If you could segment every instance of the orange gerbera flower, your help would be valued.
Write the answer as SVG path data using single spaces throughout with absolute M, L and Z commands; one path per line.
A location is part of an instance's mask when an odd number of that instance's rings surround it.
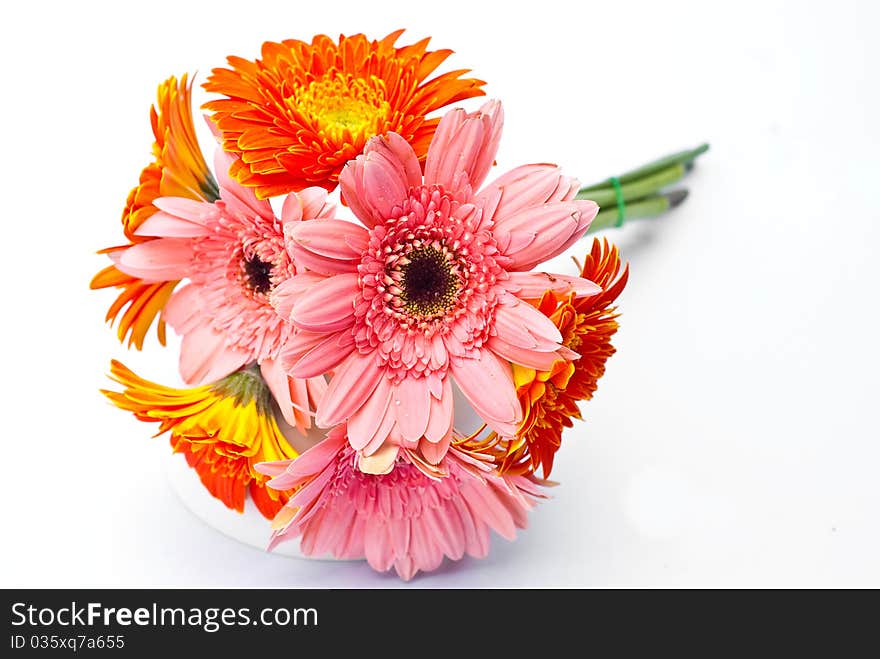
M 449 104 L 482 94 L 483 81 L 460 77 L 469 70 L 456 70 L 426 79 L 453 51 L 427 51 L 429 38 L 404 47 L 394 47 L 403 30 L 399 30 L 378 41 L 369 41 L 364 35 L 340 36 L 338 43 L 321 34 L 309 43 L 297 40 L 263 43 L 261 60 L 252 61 L 232 56 L 227 59 L 232 69 L 215 69 L 203 87 L 227 97 L 205 103 L 222 136 L 224 150 L 239 157 L 229 171 L 244 186 L 254 188 L 261 199 L 316 185 L 332 190 L 344 164 L 362 152 L 368 138 L 391 131 L 400 134 L 412 145 L 419 158 L 423 159 L 439 119 L 426 119 L 426 115 Z
M 213 201 L 219 198 L 218 186 L 208 168 L 197 142 L 191 109 L 191 84 L 184 73 L 179 82 L 172 76 L 158 87 L 158 104 L 151 107 L 150 118 L 155 141 L 153 145 L 154 160 L 141 173 L 139 183 L 129 194 L 122 216 L 123 231 L 130 244 L 104 249 L 98 253 L 112 254 L 126 249 L 131 244 L 153 239 L 135 234 L 136 229 L 149 217 L 158 210 L 153 204 L 154 199 L 164 196 L 184 197 L 195 200 Z M 178 281 L 147 282 L 122 273 L 113 264 L 100 271 L 89 284 L 92 289 L 116 287 L 120 293 L 107 312 L 106 320 L 113 323 L 123 308 L 127 308 L 118 325 L 118 337 L 121 342 L 128 336 L 128 345 L 141 350 L 147 331 L 168 300 Z M 165 324 L 161 319 L 156 327 L 160 344 L 165 345 Z
M 269 520 L 274 517 L 288 499 L 287 493 L 265 488 L 268 478 L 256 472 L 254 466 L 259 462 L 292 459 L 298 456 L 282 434 L 272 410 L 271 394 L 258 369 L 247 368 L 232 374 L 215 383 L 188 389 L 177 389 L 159 385 L 141 378 L 115 359 L 111 364 L 111 378 L 125 388 L 122 392 L 102 391 L 117 407 L 132 412 L 139 420 L 160 423 L 157 435 L 169 431 L 172 449 L 184 454 L 189 465 L 195 469 L 207 490 L 228 507 L 243 512 L 246 493 L 250 495 L 260 512 Z
M 496 438 L 484 443 L 501 463 L 501 473 L 524 473 L 543 468 L 544 478 L 548 477 L 552 469 L 555 453 L 560 448 L 562 429 L 573 425 L 572 418 L 581 419 L 578 402 L 591 399 L 604 372 L 606 360 L 616 351 L 610 342 L 618 327 L 616 307 L 611 306 L 625 286 L 628 278 L 628 266 L 621 271 L 621 262 L 617 248 L 595 238 L 590 253 L 586 258 L 580 275 L 604 288 L 600 294 L 577 298 L 570 296 L 561 297 L 549 291 L 545 292 L 537 307 L 557 325 L 567 347 L 581 355 L 575 362 L 558 361 L 550 371 L 540 372 L 513 364 L 514 380 L 525 417 L 516 437 L 501 448 Z

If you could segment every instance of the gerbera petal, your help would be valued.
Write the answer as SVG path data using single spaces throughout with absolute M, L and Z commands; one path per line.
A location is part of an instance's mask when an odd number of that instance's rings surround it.
M 384 443 L 393 424 L 394 415 L 391 415 L 391 423 L 385 422 L 385 417 L 392 400 L 394 389 L 390 379 L 382 377 L 373 392 L 363 405 L 350 417 L 348 424 L 348 432 L 349 440 L 355 450 L 365 450 L 368 454 L 372 452 L 369 445 L 373 442 L 384 423 L 387 428 L 376 443 L 377 447 Z
M 111 257 L 120 271 L 148 282 L 156 282 L 182 279 L 188 275 L 193 253 L 191 240 L 177 238 L 161 238 L 132 245 L 123 250 L 111 253 Z
M 489 101 L 476 113 L 468 114 L 459 109 L 447 113 L 441 120 L 429 149 L 425 167 L 425 184 L 430 185 L 437 184 L 454 191 L 459 185 L 460 181 L 459 175 L 463 173 L 467 175 L 467 182 L 474 188 L 478 188 L 485 178 L 497 153 L 503 122 L 503 111 L 500 103 L 496 101 Z
M 371 205 L 367 204 L 364 180 L 364 170 L 365 158 L 361 155 L 345 164 L 339 176 L 339 183 L 342 200 L 362 223 L 369 228 L 373 227 L 376 222 Z
M 354 318 L 354 299 L 359 290 L 358 277 L 357 273 L 344 273 L 316 282 L 295 304 L 290 319 L 298 328 L 319 332 L 334 332 L 351 326 Z
M 439 465 L 447 453 L 451 444 L 452 436 L 452 427 L 450 423 L 447 433 L 438 441 L 429 441 L 424 437 L 419 444 L 419 450 L 421 454 L 428 463 L 435 465 Z
M 299 378 L 312 378 L 328 372 L 337 366 L 348 354 L 343 340 L 345 332 L 326 334 L 302 331 L 295 333 L 282 349 L 280 358 L 284 366 L 292 376 Z
M 506 218 L 494 228 L 494 232 L 503 253 L 512 260 L 508 270 L 530 270 L 540 263 L 549 259 L 565 250 L 584 234 L 598 211 L 598 206 L 592 201 L 572 201 L 570 202 L 556 202 L 526 209 Z
M 179 367 L 182 379 L 188 384 L 200 384 L 218 380 L 241 367 L 249 361 L 249 356 L 246 352 L 237 350 L 226 346 L 224 336 L 207 325 L 198 325 L 187 332 L 181 341 Z
M 426 378 L 407 377 L 396 384 L 393 402 L 398 425 L 404 439 L 415 443 L 424 435 L 429 421 L 431 409 L 431 396 Z
M 504 284 L 507 290 L 522 299 L 532 300 L 540 299 L 547 290 L 561 296 L 572 294 L 578 297 L 598 294 L 602 289 L 595 283 L 587 279 L 580 277 L 533 271 L 529 272 L 510 272 L 507 280 Z
M 303 204 L 300 196 L 296 192 L 292 192 L 285 197 L 282 205 L 281 218 L 283 224 L 286 225 L 289 223 L 297 223 L 303 221 L 304 213 Z
M 166 212 L 159 211 L 153 214 L 148 218 L 135 230 L 134 234 L 138 236 L 145 236 L 179 238 L 194 238 L 211 234 L 203 220 L 191 220 Z
M 510 513 L 492 488 L 469 483 L 467 487 L 469 496 L 467 500 L 469 507 L 477 518 L 483 520 L 494 530 L 505 539 L 510 540 L 516 539 L 516 527 Z
M 336 213 L 336 206 L 332 203 L 327 203 L 328 193 L 324 188 L 313 186 L 303 189 L 298 193 L 302 207 L 302 217 L 305 219 L 331 219 L 335 217 Z M 285 221 L 283 217 L 281 221 Z
M 361 354 L 354 351 L 336 370 L 326 393 L 317 410 L 316 421 L 319 426 L 331 427 L 347 419 L 360 408 L 377 386 L 383 374 L 373 354 Z
M 556 350 L 562 343 L 561 333 L 554 323 L 537 309 L 513 296 L 507 295 L 502 297 L 495 313 L 497 334 L 509 343 L 531 349 L 546 350 Z
M 277 285 L 271 292 L 269 296 L 269 302 L 279 316 L 289 321 L 295 304 L 304 293 L 310 290 L 312 286 L 324 280 L 326 276 L 313 273 L 304 272 L 288 279 Z
M 229 171 L 236 159 L 221 148 L 216 150 L 215 154 L 214 169 L 220 189 L 220 196 L 231 212 L 249 215 L 254 213 L 264 218 L 273 218 L 274 216 L 271 206 L 268 201 L 257 199 L 253 190 L 243 186 L 229 176 Z
M 568 201 L 574 198 L 579 185 L 577 180 L 563 175 L 559 167 L 549 164 L 533 164 L 521 166 L 509 171 L 485 186 L 476 197 L 476 203 L 483 208 L 488 218 L 499 224 L 503 224 L 503 220 L 530 207 L 552 202 Z
M 368 243 L 368 233 L 362 226 L 339 220 L 320 220 L 309 222 L 297 222 L 286 224 L 284 228 L 288 250 L 298 267 L 303 267 L 327 275 L 356 271 L 357 266 Z
M 374 153 L 395 168 L 400 179 L 406 187 L 414 187 L 422 184 L 422 171 L 417 157 L 412 147 L 405 139 L 395 132 L 391 132 L 386 135 L 376 137 L 370 140 L 365 149 L 366 154 Z
M 433 444 L 439 442 L 448 436 L 452 429 L 453 423 L 453 402 L 452 379 L 447 376 L 442 379 L 442 391 L 439 397 L 431 396 L 429 418 L 424 434 L 426 439 Z
M 456 383 L 481 417 L 498 433 L 505 436 L 515 435 L 516 428 L 522 417 L 522 413 L 514 386 L 510 366 L 501 360 L 488 350 L 481 350 L 476 358 L 454 359 L 450 365 Z
M 497 336 L 492 336 L 486 344 L 487 348 L 507 361 L 534 369 L 547 371 L 551 369 L 556 361 L 560 358 L 555 352 L 535 350 L 512 344 Z
M 380 222 L 390 218 L 394 207 L 401 205 L 406 198 L 408 190 L 408 183 L 404 168 L 395 161 L 390 159 L 388 154 L 371 147 L 382 138 L 372 138 L 368 144 L 365 152 L 363 166 L 363 183 L 366 194 L 360 201 L 366 204 L 374 221 Z
M 290 379 L 278 360 L 265 359 L 260 365 L 261 374 L 279 407 L 285 421 L 302 433 L 311 426 L 308 415 L 296 414 L 297 407 L 301 410 L 309 410 L 309 401 L 307 395 L 302 398 L 299 388 L 291 387 Z

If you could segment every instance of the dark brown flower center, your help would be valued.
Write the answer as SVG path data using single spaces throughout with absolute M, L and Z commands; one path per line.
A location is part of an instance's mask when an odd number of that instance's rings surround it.
M 407 313 L 424 318 L 428 318 L 440 315 L 447 311 L 454 302 L 460 286 L 458 277 L 446 253 L 433 247 L 426 247 L 412 251 L 406 256 L 408 262 L 400 268 L 403 276 L 400 286 L 402 292 L 401 297 Z
M 255 255 L 245 259 L 242 265 L 245 283 L 253 292 L 264 294 L 270 291 L 272 284 L 271 277 L 273 265 L 263 261 Z

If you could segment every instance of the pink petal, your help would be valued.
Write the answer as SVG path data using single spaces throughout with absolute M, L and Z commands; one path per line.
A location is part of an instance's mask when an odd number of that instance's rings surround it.
M 340 341 L 343 333 L 321 334 L 301 331 L 294 334 L 282 349 L 280 359 L 293 377 L 301 378 L 313 378 L 328 372 L 337 366 L 351 351 L 351 347 Z
M 373 217 L 376 221 L 383 221 L 391 217 L 393 208 L 400 205 L 406 199 L 408 191 L 408 185 L 404 174 L 395 162 L 371 149 L 368 142 L 363 171 L 364 175 L 363 179 L 366 195 L 365 202 L 370 206 Z M 372 142 L 382 138 L 373 138 Z
M 141 236 L 148 236 L 182 238 L 191 238 L 211 235 L 203 222 L 190 221 L 162 211 L 158 211 L 149 217 L 135 230 L 135 234 Z
M 138 243 L 110 255 L 115 262 L 119 270 L 131 276 L 140 278 L 147 282 L 173 281 L 186 277 L 193 259 L 192 241 L 188 239 L 172 238 L 159 238 L 154 240 Z
M 387 571 L 394 564 L 394 556 L 391 546 L 391 541 L 386 521 L 381 518 L 370 518 L 366 521 L 364 540 L 365 557 L 370 566 L 375 570 L 382 572 Z
M 392 399 L 393 386 L 389 378 L 382 377 L 375 389 L 367 400 L 349 419 L 347 430 L 350 443 L 355 450 L 365 450 L 375 437 L 384 420 Z M 388 429 L 381 438 L 374 450 L 383 444 L 393 423 L 393 414 L 392 423 L 388 425 Z M 369 454 L 374 451 L 365 451 Z
M 180 349 L 179 369 L 182 378 L 189 385 L 205 384 L 216 381 L 237 370 L 251 360 L 251 356 L 245 352 L 226 347 L 223 335 L 215 331 L 206 324 L 192 329 L 183 336 Z
M 298 267 L 304 267 L 322 274 L 329 275 L 346 272 L 355 272 L 358 264 L 367 248 L 369 237 L 368 233 L 362 226 L 339 220 L 318 220 L 309 222 L 300 222 L 285 224 L 284 230 L 288 251 Z
M 562 175 L 560 167 L 548 164 L 533 164 L 515 168 L 487 185 L 477 196 L 477 204 L 484 208 L 489 218 L 494 220 L 497 225 L 502 226 L 505 219 L 528 208 L 552 202 L 568 201 L 574 198 L 578 188 L 578 180 Z
M 484 521 L 500 535 L 507 540 L 514 540 L 516 535 L 516 528 L 510 513 L 489 484 L 471 480 L 463 489 L 468 506 L 476 517 Z
M 235 158 L 218 148 L 215 154 L 215 173 L 220 190 L 221 199 L 226 205 L 229 211 L 251 217 L 257 215 L 267 219 L 274 219 L 274 213 L 269 202 L 265 200 L 258 200 L 253 190 L 243 186 L 229 176 L 228 171 Z
M 333 276 L 316 283 L 296 302 L 291 315 L 291 320 L 298 328 L 318 332 L 333 332 L 350 327 L 354 319 L 354 302 L 360 290 L 357 273 L 345 273 Z
M 270 484 L 271 488 L 281 490 L 290 489 L 313 476 L 335 461 L 339 452 L 345 444 L 345 437 L 343 433 L 329 433 L 325 439 L 301 454 L 293 461 L 261 463 L 255 467 L 258 472 L 272 477 L 277 481 Z M 278 473 L 278 467 L 286 462 L 289 464 L 283 473 Z
M 179 334 L 183 334 L 204 321 L 201 315 L 202 301 L 202 288 L 189 284 L 175 290 L 162 312 L 162 318 Z
M 270 294 L 269 302 L 278 314 L 286 320 L 290 320 L 293 308 L 300 297 L 315 285 L 327 277 L 313 273 L 304 272 L 283 281 L 274 288 Z
M 365 153 L 376 153 L 396 169 L 399 178 L 404 182 L 406 187 L 416 187 L 422 185 L 422 171 L 417 156 L 408 142 L 397 133 L 389 132 L 388 134 L 371 139 L 365 149 Z
M 254 468 L 258 473 L 269 476 L 273 478 L 280 476 L 286 472 L 288 467 L 292 464 L 293 460 L 283 460 L 279 461 L 268 461 L 254 464 Z
M 302 221 L 303 217 L 303 205 L 300 196 L 295 192 L 291 192 L 286 196 L 282 205 L 281 218 L 283 224 L 292 223 L 298 223 Z
M 584 235 L 599 209 L 594 202 L 584 201 L 571 202 L 556 202 L 526 209 L 505 219 L 494 231 L 500 246 L 506 245 L 503 253 L 513 261 L 507 270 L 530 270 L 538 264 L 559 254 Z M 523 242 L 519 235 L 529 238 Z
M 303 189 L 298 193 L 302 206 L 302 219 L 331 219 L 335 217 L 336 213 L 336 206 L 332 203 L 327 202 L 328 193 L 324 188 L 313 186 Z
M 436 442 L 429 441 L 424 437 L 419 444 L 419 450 L 426 461 L 434 465 L 438 465 L 447 454 L 452 438 L 452 427 L 450 423 L 448 431 L 444 437 L 440 441 Z
M 496 308 L 495 317 L 495 329 L 500 338 L 511 344 L 526 348 L 547 351 L 554 351 L 562 344 L 562 337 L 558 328 L 550 319 L 533 306 L 510 295 L 503 295 L 500 303 Z
M 213 203 L 178 197 L 159 197 L 153 201 L 153 205 L 165 213 L 181 220 L 185 220 L 203 226 L 206 224 L 206 217 L 213 213 L 216 209 Z
M 396 435 L 399 439 L 399 431 L 397 430 L 395 412 L 389 404 L 381 418 L 378 425 L 367 443 L 362 450 L 365 454 L 369 455 L 379 449 L 386 441 L 393 440 Z M 382 392 L 381 396 L 388 398 L 389 402 L 393 393 L 393 386 L 389 386 L 387 392 Z M 365 415 L 363 407 L 351 417 L 350 421 L 361 415 Z M 361 437 L 358 442 L 363 444 L 363 437 Z M 375 391 L 373 395 L 377 395 Z
M 326 393 L 317 410 L 316 421 L 319 426 L 330 427 L 346 420 L 361 407 L 378 385 L 384 375 L 373 354 L 362 354 L 354 352 L 345 360 L 335 372 Z
M 463 558 L 465 546 L 464 533 L 459 516 L 450 510 L 428 509 L 423 515 L 423 522 L 431 535 L 446 555 L 454 561 Z
M 454 359 L 451 364 L 451 370 L 456 383 L 481 417 L 495 430 L 503 436 L 515 435 L 518 425 L 522 419 L 522 411 L 517 397 L 510 366 L 501 360 L 488 350 L 481 350 L 478 358 Z
M 443 561 L 443 554 L 437 542 L 422 518 L 414 518 L 411 523 L 411 531 L 412 535 L 411 548 L 411 556 L 414 563 L 420 571 L 431 571 L 437 569 Z
M 439 398 L 431 397 L 428 423 L 424 433 L 426 439 L 430 442 L 436 443 L 444 439 L 452 429 L 453 421 L 453 402 L 452 379 L 448 375 L 442 379 L 442 392 Z
M 316 410 L 326 392 L 328 385 L 326 378 L 322 375 L 306 379 L 306 388 L 309 404 L 309 410 Z
M 489 349 L 507 361 L 540 371 L 549 371 L 560 358 L 554 351 L 542 351 L 526 348 L 509 343 L 497 336 L 492 336 L 485 345 Z
M 495 158 L 497 151 L 503 124 L 503 111 L 500 103 L 496 101 L 489 101 L 477 113 L 467 114 L 462 109 L 455 109 L 449 112 L 441 119 L 429 148 L 425 166 L 425 185 L 441 184 L 448 190 L 454 190 L 459 187 L 462 173 L 466 175 L 468 183 L 476 189 L 484 180 Z
M 504 288 L 522 299 L 540 299 L 547 290 L 552 291 L 561 297 L 573 294 L 577 297 L 599 294 L 602 289 L 598 285 L 591 281 L 580 277 L 532 271 L 530 272 L 511 272 L 507 281 L 503 282 Z
M 396 385 L 392 403 L 395 407 L 397 422 L 404 439 L 415 443 L 424 435 L 429 419 L 431 396 L 426 378 L 406 377 Z
M 487 528 L 483 522 L 476 519 L 464 500 L 462 496 L 452 498 L 450 502 L 452 506 L 458 514 L 458 518 L 461 524 L 467 554 L 475 558 L 483 558 L 488 554 L 489 546 Z
M 503 108 L 501 102 L 497 100 L 490 100 L 481 107 L 479 112 L 488 117 L 489 126 L 482 148 L 473 169 L 469 174 L 469 180 L 474 189 L 478 189 L 484 182 L 495 160 L 499 146 L 503 127 L 504 117 Z
M 265 358 L 260 365 L 262 376 L 279 407 L 285 421 L 302 433 L 310 426 L 308 416 L 296 415 L 292 396 L 297 390 L 291 388 L 288 375 L 281 367 L 280 361 Z M 309 410 L 309 400 L 297 399 L 296 404 L 302 409 Z
M 359 155 L 355 160 L 350 160 L 343 168 L 339 178 L 339 182 L 342 200 L 366 227 L 371 228 L 375 225 L 376 221 L 373 216 L 372 209 L 366 201 L 366 195 L 364 181 L 364 167 L 365 159 L 363 155 Z
M 392 142 L 383 137 L 379 136 L 369 140 L 362 155 L 347 163 L 340 175 L 339 181 L 343 199 L 347 203 L 358 218 L 368 227 L 383 222 L 391 217 L 393 209 L 401 204 L 407 197 L 411 181 L 417 182 L 412 162 L 411 148 L 400 144 L 396 139 Z

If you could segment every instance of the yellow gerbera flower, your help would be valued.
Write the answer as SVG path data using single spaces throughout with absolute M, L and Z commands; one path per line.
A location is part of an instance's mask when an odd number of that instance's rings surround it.
M 157 104 L 151 107 L 150 119 L 155 140 L 153 147 L 154 160 L 142 171 L 138 185 L 131 190 L 122 214 L 123 231 L 129 241 L 128 245 L 107 248 L 98 252 L 111 255 L 126 249 L 133 243 L 143 242 L 152 238 L 134 235 L 135 230 L 149 217 L 158 210 L 153 204 L 154 199 L 164 196 L 184 197 L 192 200 L 213 201 L 219 198 L 218 186 L 210 172 L 197 142 L 191 108 L 191 84 L 184 73 L 179 82 L 173 75 L 159 86 Z M 128 345 L 141 349 L 147 332 L 175 288 L 179 281 L 147 282 L 120 272 L 113 264 L 100 271 L 90 282 L 91 289 L 116 288 L 121 291 L 107 312 L 106 320 L 113 323 L 123 308 L 127 308 L 118 325 L 118 338 L 123 342 L 128 335 Z M 165 323 L 160 319 L 156 328 L 160 344 L 165 345 Z
M 266 478 L 253 467 L 260 462 L 293 459 L 298 455 L 283 436 L 273 413 L 271 393 L 256 368 L 245 368 L 211 384 L 187 389 L 171 388 L 142 379 L 115 359 L 111 364 L 111 379 L 124 387 L 122 392 L 102 391 L 118 408 L 132 412 L 139 420 L 160 423 L 157 435 L 170 431 L 171 444 L 175 451 L 184 453 L 190 466 L 194 468 L 208 491 L 230 508 L 243 512 L 245 496 L 248 492 L 262 514 L 271 520 L 288 499 L 286 494 L 265 487 Z

